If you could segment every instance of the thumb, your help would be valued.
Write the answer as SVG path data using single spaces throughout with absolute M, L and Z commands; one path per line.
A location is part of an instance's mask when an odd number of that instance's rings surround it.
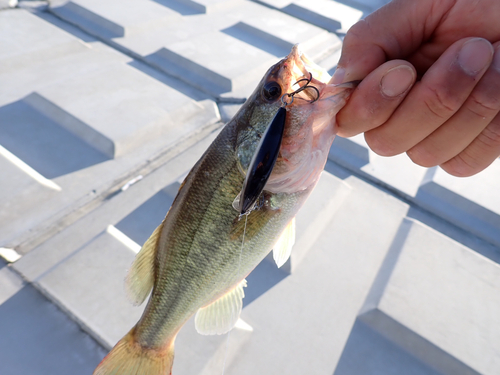
M 419 48 L 421 44 L 431 36 L 444 14 L 449 11 L 454 1 L 412 0 L 394 0 L 351 27 L 348 31 L 344 39 L 341 56 L 335 72 L 330 82 L 336 84 L 344 82 L 363 79 L 373 70 L 388 60 L 404 58 L 409 56 Z

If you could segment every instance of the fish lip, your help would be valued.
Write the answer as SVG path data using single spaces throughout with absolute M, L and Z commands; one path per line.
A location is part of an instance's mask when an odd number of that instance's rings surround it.
M 328 83 L 331 77 L 325 69 L 315 63 L 310 59 L 307 56 L 302 50 L 299 44 L 295 44 L 285 60 L 291 67 L 290 71 L 291 73 L 291 77 L 293 82 L 290 82 L 290 86 L 293 86 L 300 78 L 307 77 L 311 74 L 317 80 L 322 83 Z

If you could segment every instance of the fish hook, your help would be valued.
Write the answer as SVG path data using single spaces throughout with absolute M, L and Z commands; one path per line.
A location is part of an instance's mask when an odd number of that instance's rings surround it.
M 294 85 L 295 85 L 301 82 L 306 81 L 306 84 L 298 88 L 298 89 L 291 93 L 287 94 L 288 95 L 293 97 L 295 95 L 307 89 L 313 89 L 316 93 L 316 98 L 308 102 L 312 103 L 318 100 L 320 96 L 319 90 L 314 86 L 308 86 L 311 82 L 313 77 L 311 72 L 309 72 L 309 78 L 303 78 L 294 83 Z M 305 100 L 307 99 L 299 98 Z

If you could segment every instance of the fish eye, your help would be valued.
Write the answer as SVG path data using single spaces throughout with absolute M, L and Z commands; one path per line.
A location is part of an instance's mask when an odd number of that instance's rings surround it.
M 282 90 L 280 85 L 276 82 L 275 81 L 271 81 L 271 82 L 266 83 L 263 88 L 262 93 L 265 99 L 269 101 L 273 101 L 279 98 L 281 95 Z

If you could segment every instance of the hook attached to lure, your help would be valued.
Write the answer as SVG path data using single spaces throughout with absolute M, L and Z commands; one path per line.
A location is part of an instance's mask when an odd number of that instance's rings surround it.
M 303 86 L 291 93 L 284 94 L 281 98 L 282 105 L 278 110 L 276 114 L 264 133 L 250 163 L 239 198 L 239 204 L 238 209 L 241 216 L 249 213 L 263 190 L 266 183 L 269 178 L 277 159 L 282 142 L 286 119 L 286 106 L 292 103 L 295 95 L 308 88 L 313 89 L 317 94 L 316 98 L 310 101 L 311 103 L 319 99 L 319 92 L 317 88 L 313 86 L 308 86 L 312 80 L 311 72 L 309 79 L 305 78 L 298 81 L 294 84 L 304 81 L 308 81 Z
M 306 81 L 306 84 L 300 87 L 296 90 L 289 94 L 285 94 L 287 95 L 293 99 L 293 96 L 307 89 L 313 89 L 316 93 L 316 97 L 308 102 L 312 103 L 318 100 L 320 95 L 319 90 L 314 86 L 308 86 L 311 82 L 313 77 L 311 72 L 309 72 L 310 76 L 308 80 L 308 78 L 303 78 L 294 83 L 294 85 L 304 81 Z M 306 100 L 308 99 L 301 98 L 300 99 Z

